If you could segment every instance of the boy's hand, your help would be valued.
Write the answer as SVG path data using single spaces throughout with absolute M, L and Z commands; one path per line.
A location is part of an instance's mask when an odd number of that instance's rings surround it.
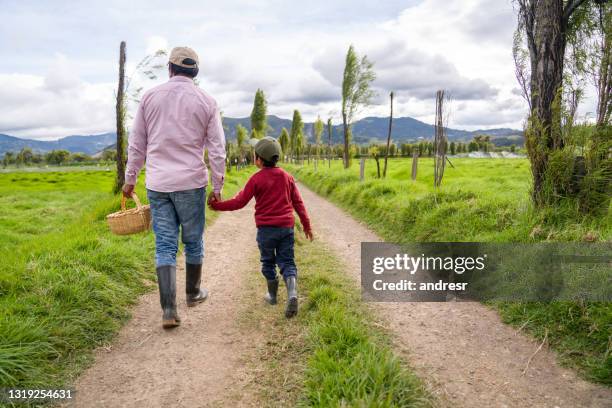
M 217 201 L 221 201 L 221 194 L 219 193 L 211 192 L 208 197 L 207 203 L 209 208 L 214 210 L 213 206 L 212 204 Z
M 311 230 L 307 230 L 309 231 L 304 231 L 304 233 L 307 239 L 311 241 L 315 240 L 314 239 L 314 238 L 313 234 Z
M 211 202 L 214 201 L 221 201 L 221 193 L 212 192 L 209 194 L 208 201 L 209 206 Z

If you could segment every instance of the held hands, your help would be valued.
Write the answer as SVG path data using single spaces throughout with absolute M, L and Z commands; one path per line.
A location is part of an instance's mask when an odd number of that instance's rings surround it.
M 211 192 L 208 197 L 207 203 L 209 208 L 214 209 L 212 206 L 212 203 L 218 201 L 222 201 L 221 193 L 213 192 Z

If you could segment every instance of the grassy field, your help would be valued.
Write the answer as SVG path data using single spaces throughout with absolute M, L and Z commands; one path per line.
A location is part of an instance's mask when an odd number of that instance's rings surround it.
M 345 268 L 331 252 L 316 241 L 312 243 L 303 240 L 301 233 L 296 233 L 296 255 L 300 276 L 300 298 L 304 300 L 297 318 L 287 321 L 278 310 L 285 302 L 284 286 L 279 292 L 279 305 L 272 314 L 270 306 L 261 307 L 262 278 L 254 273 L 251 284 L 256 292 L 257 304 L 249 308 L 244 319 L 251 324 L 273 328 L 267 331 L 266 345 L 256 357 L 258 362 L 265 361 L 268 370 L 260 370 L 257 381 L 261 399 L 268 402 L 267 406 L 350 407 L 430 407 L 436 404 L 422 383 L 393 351 L 388 333 L 373 323 L 374 319 L 365 305 L 361 303 L 359 291 L 344 273 Z
M 90 360 L 92 349 L 109 341 L 129 316 L 129 306 L 136 302 L 138 295 L 154 287 L 154 242 L 152 233 L 122 237 L 111 235 L 106 224 L 105 215 L 119 208 L 119 198 L 110 193 L 115 173 L 108 171 L 75 171 L 63 172 L 17 172 L 0 174 L 0 311 L 0 386 L 33 387 L 37 386 L 58 387 L 78 374 Z M 235 192 L 253 169 L 228 174 L 225 191 L 228 195 Z M 136 190 L 142 201 L 146 203 L 146 195 L 141 181 Z M 208 222 L 215 213 L 207 212 Z
M 453 159 L 454 168 L 447 167 L 442 187 L 436 192 L 433 188 L 433 160 L 420 159 L 417 181 L 410 180 L 411 159 L 392 159 L 389 164 L 389 172 L 386 180 L 376 179 L 376 163 L 369 159 L 366 164 L 366 180 L 359 182 L 359 164 L 356 160 L 351 169 L 343 170 L 340 161 L 333 161 L 331 169 L 321 163 L 316 172 L 312 165 L 285 165 L 296 177 L 318 193 L 328 198 L 367 224 L 387 241 L 399 243 L 449 241 L 510 242 L 571 241 L 609 241 L 612 237 L 612 225 L 609 214 L 605 217 L 595 218 L 579 216 L 572 207 L 536 210 L 532 207 L 529 196 L 530 176 L 529 162 L 521 159 Z M 612 381 L 612 308 L 609 303 L 575 303 L 566 302 L 553 304 L 531 303 L 505 303 L 495 304 L 505 322 L 521 327 L 539 339 L 547 336 L 548 344 L 557 350 L 563 363 L 576 367 L 588 379 L 610 385 Z

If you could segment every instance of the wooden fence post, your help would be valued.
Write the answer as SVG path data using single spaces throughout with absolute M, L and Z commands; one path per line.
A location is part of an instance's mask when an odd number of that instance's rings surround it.
M 365 178 L 365 160 L 367 160 L 363 157 L 361 157 L 360 162 L 360 181 L 362 181 L 363 182 Z
M 126 52 L 126 42 L 122 40 L 120 44 L 119 63 L 119 79 L 116 100 L 116 163 L 117 171 L 114 189 L 115 193 L 120 192 L 125 182 L 125 146 L 124 146 L 126 137 L 125 118 L 126 114 L 125 95 L 125 74 Z
M 415 148 L 415 151 L 413 152 L 412 171 L 412 172 L 411 176 L 412 180 L 416 180 L 417 176 L 418 155 L 418 150 L 417 152 Z

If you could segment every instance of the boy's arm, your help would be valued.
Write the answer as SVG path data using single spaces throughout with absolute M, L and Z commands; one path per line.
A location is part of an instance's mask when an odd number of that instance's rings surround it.
M 306 209 L 299 191 L 295 182 L 292 177 L 291 182 L 291 194 L 292 204 L 299 217 L 305 233 L 310 236 L 312 230 L 310 222 Z
M 222 201 L 214 200 L 210 201 L 210 205 L 214 210 L 221 211 L 231 211 L 240 209 L 244 207 L 251 199 L 254 195 L 255 187 L 254 177 L 251 177 L 248 181 L 244 188 L 233 198 L 228 200 Z

